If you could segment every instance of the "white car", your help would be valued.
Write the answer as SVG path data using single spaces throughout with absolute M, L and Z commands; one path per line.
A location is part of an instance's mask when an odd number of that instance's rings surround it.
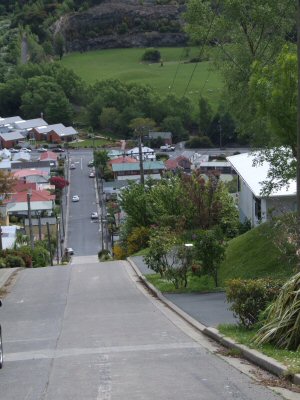
M 96 212 L 92 212 L 91 215 L 91 219 L 98 219 L 98 213 Z
M 65 253 L 68 255 L 73 255 L 74 253 L 74 252 L 73 248 L 69 247 L 65 249 Z
M 7 150 L 11 151 L 9 152 L 12 153 L 19 153 L 20 150 L 19 149 L 11 148 Z
M 78 195 L 74 195 L 72 198 L 72 202 L 78 202 L 79 200 L 79 196 Z
M 95 173 L 94 172 L 90 172 L 89 175 L 90 178 L 95 178 Z
M 75 163 L 74 165 L 73 162 L 70 166 L 70 168 L 71 170 L 76 169 Z
M 21 148 L 20 151 L 23 152 L 27 153 L 31 153 L 31 149 L 24 147 L 25 148 Z
M 43 152 L 47 152 L 48 151 L 47 148 L 41 147 L 37 149 L 37 151 L 43 153 Z

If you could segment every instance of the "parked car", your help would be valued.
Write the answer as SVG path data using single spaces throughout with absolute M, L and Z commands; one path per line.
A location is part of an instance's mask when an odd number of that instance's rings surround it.
M 94 219 L 98 219 L 98 213 L 97 212 L 93 212 L 92 211 L 91 216 L 92 221 Z
M 94 160 L 90 160 L 88 163 L 88 167 L 93 167 L 94 165 Z
M 24 147 L 20 149 L 21 152 L 30 153 L 31 153 L 31 149 Z
M 78 195 L 73 195 L 72 200 L 72 202 L 79 202 L 79 198 L 80 199 Z
M 41 153 L 49 151 L 48 150 L 48 149 L 44 147 L 40 147 L 36 150 Z
M 73 255 L 74 253 L 74 252 L 73 248 L 69 247 L 65 249 L 65 253 L 68 255 Z
M 74 165 L 73 162 L 70 166 L 70 168 L 71 170 L 76 169 L 75 163 Z
M 95 178 L 95 173 L 94 172 L 90 172 L 89 175 L 90 178 Z
M 175 151 L 175 147 L 167 144 L 166 145 L 160 146 L 160 150 L 164 152 Z
M 59 148 L 55 148 L 51 149 L 52 152 L 59 153 L 65 152 L 65 150 L 61 148 L 57 147 Z
M 11 148 L 7 150 L 11 151 L 9 152 L 12 153 L 19 153 L 20 150 L 19 149 Z

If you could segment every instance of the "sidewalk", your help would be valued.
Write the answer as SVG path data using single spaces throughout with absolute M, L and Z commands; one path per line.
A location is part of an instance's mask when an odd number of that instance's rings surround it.
M 251 349 L 244 345 L 239 344 L 232 339 L 227 337 L 220 333 L 216 327 L 222 323 L 234 323 L 236 321 L 233 315 L 228 309 L 228 305 L 224 302 L 225 298 L 225 293 L 198 294 L 163 294 L 154 287 L 146 278 L 147 274 L 154 273 L 145 264 L 142 257 L 128 257 L 128 261 L 140 279 L 150 291 L 168 307 L 178 314 L 196 329 L 228 348 L 236 350 L 247 360 L 279 377 L 287 376 L 291 376 L 291 380 L 295 385 L 300 385 L 300 374 L 291 374 L 287 367 L 274 359 L 263 354 L 256 350 Z
M 0 268 L 0 290 L 2 289 L 9 280 L 14 273 L 18 270 L 20 269 L 18 268 Z

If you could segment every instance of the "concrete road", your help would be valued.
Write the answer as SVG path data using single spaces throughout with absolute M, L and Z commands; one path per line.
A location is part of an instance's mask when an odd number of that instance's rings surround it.
M 1 321 L 3 328 L 5 359 L 4 367 L 0 372 L 0 398 L 4 400 L 77 400 L 217 400 L 277 400 L 281 398 L 268 389 L 255 383 L 248 377 L 208 350 L 203 345 L 204 338 L 146 292 L 140 285 L 127 263 L 122 261 L 99 263 L 95 257 L 75 257 L 72 265 L 40 269 L 32 269 L 21 271 L 13 290 L 5 300 L 1 312 Z
M 100 243 L 99 222 L 90 220 L 90 213 L 97 210 L 95 184 L 95 178 L 89 178 L 90 168 L 86 166 L 93 157 L 92 150 L 78 150 L 76 151 L 70 151 L 70 164 L 74 163 L 77 169 L 70 170 L 69 213 L 68 233 L 67 242 L 67 246 L 73 248 L 75 252 L 75 255 L 92 255 L 97 254 L 100 249 Z M 71 197 L 76 194 L 80 197 L 80 201 L 73 203 Z

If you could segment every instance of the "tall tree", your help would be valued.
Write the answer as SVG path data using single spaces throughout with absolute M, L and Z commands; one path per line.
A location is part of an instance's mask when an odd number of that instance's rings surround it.
M 296 1 L 270 0 L 219 0 L 218 2 L 209 0 L 189 0 L 186 15 L 188 25 L 187 30 L 193 40 L 201 44 L 208 43 L 214 43 L 220 49 L 216 61 L 224 77 L 226 102 L 230 111 L 238 122 L 238 131 L 245 134 L 251 134 L 251 138 L 259 144 L 264 144 L 268 138 L 268 131 L 262 119 L 256 117 L 256 109 L 250 98 L 248 85 L 253 62 L 257 60 L 261 61 L 266 65 L 272 63 L 295 24 Z
M 209 128 L 212 121 L 213 114 L 212 109 L 210 105 L 205 98 L 201 96 L 199 100 L 199 125 L 200 133 L 207 136 Z

